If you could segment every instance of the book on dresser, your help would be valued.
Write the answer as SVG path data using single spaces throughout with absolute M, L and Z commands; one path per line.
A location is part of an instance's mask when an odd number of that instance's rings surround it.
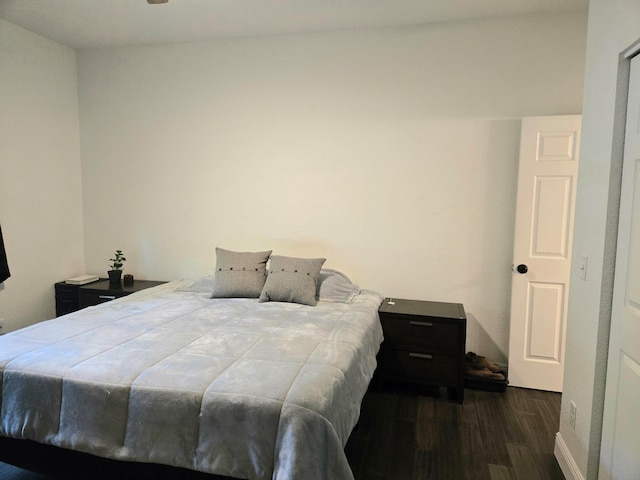
M 74 285 L 82 285 L 90 283 L 96 281 L 100 279 L 101 278 L 96 275 L 83 275 L 75 277 L 65 280 L 66 285 L 67 284 Z

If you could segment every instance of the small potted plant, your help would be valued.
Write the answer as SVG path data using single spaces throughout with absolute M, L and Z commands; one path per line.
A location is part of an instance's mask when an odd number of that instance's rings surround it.
M 119 283 L 121 279 L 123 262 L 127 260 L 121 250 L 116 250 L 114 254 L 114 258 L 109 259 L 111 263 L 111 268 L 108 272 L 110 282 L 115 283 Z

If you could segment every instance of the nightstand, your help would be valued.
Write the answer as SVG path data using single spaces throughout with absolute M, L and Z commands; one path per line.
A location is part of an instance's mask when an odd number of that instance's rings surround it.
M 379 314 L 384 334 L 384 341 L 381 348 L 379 372 L 379 381 L 400 381 L 447 387 L 455 395 L 459 403 L 464 402 L 464 380 L 466 325 L 466 315 L 462 304 L 386 298 L 379 308 Z
M 89 306 L 97 305 L 111 300 L 129 295 L 135 292 L 166 283 L 162 281 L 135 280 L 133 284 L 129 286 L 125 286 L 120 282 L 116 283 L 112 283 L 108 280 L 80 286 L 79 291 L 79 307 L 82 308 Z
M 65 281 L 55 283 L 56 316 L 59 316 L 76 311 L 80 309 L 79 300 L 79 288 L 90 284 L 79 285 L 71 284 L 67 284 Z M 103 281 L 104 279 L 99 279 L 92 283 Z

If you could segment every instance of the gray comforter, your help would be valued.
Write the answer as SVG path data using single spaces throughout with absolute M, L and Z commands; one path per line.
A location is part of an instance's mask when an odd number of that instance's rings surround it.
M 377 310 L 382 298 L 373 292 L 362 291 L 350 304 L 321 302 L 314 307 L 285 303 L 260 303 L 255 299 L 208 299 L 208 295 L 177 291 L 182 282 L 174 282 L 36 325 L 0 337 L 0 373 L 3 379 L 0 394 L 0 436 L 28 439 L 119 460 L 159 463 L 244 479 L 353 479 L 343 448 L 359 416 L 360 404 L 373 373 L 382 336 Z

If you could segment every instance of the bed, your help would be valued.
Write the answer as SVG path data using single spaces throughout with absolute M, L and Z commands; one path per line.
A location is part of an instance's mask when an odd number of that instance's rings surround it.
M 360 405 L 376 366 L 376 355 L 383 338 L 377 311 L 383 298 L 377 293 L 357 288 L 340 272 L 318 269 L 316 305 L 257 298 L 211 298 L 211 275 L 200 279 L 175 281 L 25 328 L 0 337 L 0 436 L 7 440 L 25 440 L 117 461 L 158 464 L 239 479 L 258 480 L 328 479 L 345 480 L 353 478 L 343 449 L 358 419 Z M 323 299 L 320 286 L 329 286 Z

